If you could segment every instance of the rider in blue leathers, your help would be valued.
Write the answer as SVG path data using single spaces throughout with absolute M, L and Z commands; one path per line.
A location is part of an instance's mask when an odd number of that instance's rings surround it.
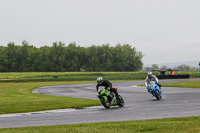
M 154 75 L 153 76 L 152 72 L 148 72 L 147 77 L 145 81 L 145 85 L 149 93 L 148 84 L 150 81 L 155 81 L 155 82 L 159 87 L 161 90 L 161 84 L 160 86 L 158 78 Z

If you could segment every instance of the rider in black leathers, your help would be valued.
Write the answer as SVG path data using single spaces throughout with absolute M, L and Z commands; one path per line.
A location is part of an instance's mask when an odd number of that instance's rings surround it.
M 98 79 L 97 77 L 97 81 L 96 90 L 98 91 L 99 86 L 103 86 L 107 89 L 110 90 L 110 91 L 115 93 L 117 98 L 118 98 L 118 93 L 117 88 L 113 88 L 112 85 L 112 83 L 107 80 L 103 80 L 102 76 L 101 78 L 100 76 Z

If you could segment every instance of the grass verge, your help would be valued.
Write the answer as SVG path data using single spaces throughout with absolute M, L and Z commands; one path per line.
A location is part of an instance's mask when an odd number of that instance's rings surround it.
M 67 84 L 73 84 L 90 83 L 95 82 L 96 84 L 96 81 L 76 81 L 66 82 L 62 81 L 58 82 L 30 82 L 16 83 L 12 82 L 8 83 L 0 83 L 0 114 L 19 113 L 48 110 L 54 109 L 75 108 L 80 108 L 92 106 L 96 106 L 101 105 L 100 101 L 99 100 L 95 100 L 79 98 L 66 97 L 58 96 L 54 96 L 37 94 L 33 94 L 32 91 L 35 88 L 46 86 L 58 85 Z M 129 81 L 131 80 L 111 80 L 112 82 Z M 95 85 L 94 88 L 95 90 Z
M 176 133 L 180 132 L 183 133 L 196 132 L 200 132 L 200 117 L 186 117 L 184 118 L 169 118 L 161 119 L 147 120 L 133 121 L 113 122 L 107 122 L 95 123 L 83 124 L 69 125 L 49 126 L 32 127 L 18 128 L 14 128 L 0 129 L 0 132 L 9 133 L 13 132 L 18 133 L 23 132 L 46 133 L 56 133 L 54 132 L 63 133 L 92 133 L 128 133 L 139 132 L 143 133 L 145 132 L 158 133 L 156 132 L 165 133 L 171 132 Z
M 0 73 L 0 82 L 32 82 L 39 81 L 37 82 L 54 81 L 87 81 L 96 80 L 97 77 L 103 77 L 104 79 L 115 80 L 132 80 L 145 79 L 146 77 L 146 72 L 12 72 L 10 73 Z M 156 75 L 156 72 L 155 73 Z
M 150 120 L 134 121 L 112 122 L 93 123 L 87 124 L 66 125 L 50 126 L 31 127 L 19 128 L 12 128 L 0 129 L 0 132 L 10 133 L 11 132 L 33 132 L 37 133 L 44 132 L 52 133 L 57 132 L 61 133 L 64 132 L 77 132 L 86 133 L 94 132 L 99 133 L 103 132 L 107 133 L 114 132 L 126 133 L 131 132 L 150 132 L 154 133 L 159 132 L 176 132 L 174 133 L 181 132 L 181 133 L 188 132 L 200 132 L 200 117 L 186 117 L 184 118 L 174 118 L 160 119 Z M 88 105 L 79 105 L 82 104 L 84 100 L 89 100 L 87 99 L 82 99 L 62 97 L 52 96 L 48 96 L 37 94 L 31 94 L 32 89 L 42 86 L 57 85 L 62 84 L 66 84 L 87 83 L 79 81 L 80 82 L 42 82 L 20 83 L 1 83 L 0 90 L 0 111 L 2 110 L 1 106 L 5 104 L 8 99 L 8 108 L 10 105 L 14 105 L 13 107 L 14 109 L 15 104 L 19 103 L 24 107 L 28 106 L 27 110 L 34 109 L 38 109 L 39 106 L 43 106 L 46 108 L 50 106 L 51 109 L 56 109 L 53 107 L 60 104 L 63 106 L 57 108 L 66 108 L 69 104 L 69 102 L 76 102 L 69 106 L 79 108 L 85 106 L 89 106 L 94 103 L 100 105 L 99 101 L 94 100 Z M 194 88 L 200 88 L 200 81 L 189 81 L 187 82 L 163 83 L 163 86 L 185 87 Z M 2 102 L 8 93 L 11 96 L 3 102 Z M 51 106 L 52 102 L 55 105 Z M 27 104 L 26 101 L 30 101 Z M 14 104 L 11 102 L 16 102 Z M 40 110 L 45 110 L 44 109 L 39 109 Z M 30 105 L 33 104 L 34 106 Z
M 65 97 L 57 96 L 53 96 L 37 94 L 33 94 L 32 91 L 34 88 L 38 88 L 38 87 L 55 85 L 68 84 L 73 84 L 88 83 L 92 81 L 79 81 L 77 82 L 36 82 L 16 83 L 0 83 L 0 114 L 17 113 L 18 113 L 47 110 L 53 109 L 72 108 L 81 108 L 91 106 L 95 106 L 100 105 L 100 102 L 97 100 L 86 99 L 80 98 Z
M 165 87 L 178 87 L 193 88 L 200 88 L 200 81 L 187 81 L 183 82 L 177 82 L 165 83 L 160 84 Z
M 184 82 L 177 82 L 165 83 L 161 83 L 162 87 L 176 87 L 191 88 L 200 88 L 200 81 L 186 81 Z M 146 85 L 137 85 L 139 86 L 143 86 L 143 87 Z
M 143 80 L 146 78 L 147 74 L 147 72 L 2 72 L 4 73 L 0 73 L 0 82 L 38 82 L 57 81 L 89 81 L 94 80 L 98 77 L 102 77 L 101 76 L 105 79 L 114 80 Z M 195 74 L 198 72 L 181 72 L 181 74 L 189 74 L 191 78 L 200 78 L 200 74 Z M 153 72 L 154 75 L 158 75 L 159 73 L 157 72 Z

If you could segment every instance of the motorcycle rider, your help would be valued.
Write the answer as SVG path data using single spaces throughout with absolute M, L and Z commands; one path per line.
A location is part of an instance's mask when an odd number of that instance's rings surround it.
M 153 76 L 152 72 L 148 72 L 147 77 L 145 81 L 145 85 L 149 93 L 148 84 L 150 81 L 155 81 L 155 82 L 159 87 L 161 90 L 162 92 L 161 85 L 160 86 L 159 82 L 158 78 L 154 75 Z
M 118 93 L 117 88 L 113 88 L 112 85 L 112 83 L 107 80 L 103 80 L 103 78 L 102 77 L 98 77 L 97 79 L 97 83 L 96 87 L 97 93 L 98 91 L 99 86 L 104 86 L 104 87 L 112 92 L 114 92 L 116 95 L 117 100 L 119 98 L 118 95 L 119 97 Z M 112 97 L 110 98 L 115 98 L 111 95 L 113 94 L 109 95 Z

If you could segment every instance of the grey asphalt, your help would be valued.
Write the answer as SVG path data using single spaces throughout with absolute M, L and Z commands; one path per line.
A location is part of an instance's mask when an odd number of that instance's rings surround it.
M 124 98 L 125 102 L 125 106 L 121 108 L 117 107 L 111 107 L 110 109 L 106 109 L 102 106 L 80 109 L 73 109 L 57 111 L 48 111 L 31 113 L 17 114 L 0 115 L 0 128 L 18 127 L 37 126 L 56 125 L 67 124 L 90 123 L 96 122 L 115 121 L 123 121 L 136 120 L 153 119 L 164 118 L 177 117 L 196 116 L 200 116 L 200 89 L 185 88 L 163 87 L 163 100 L 157 100 L 148 93 L 145 87 L 137 87 L 136 85 L 140 84 L 144 84 L 144 81 L 131 81 L 129 82 L 114 82 L 113 86 L 118 88 L 119 94 Z M 96 90 L 95 88 L 96 84 L 92 83 L 87 84 L 69 85 L 61 85 L 44 87 L 38 88 L 33 90 L 33 93 L 39 93 L 47 95 L 52 95 L 65 96 L 85 98 L 99 100 L 96 96 Z M 161 80 L 160 83 L 168 82 L 189 81 L 200 81 L 200 79 L 179 79 L 177 80 Z

